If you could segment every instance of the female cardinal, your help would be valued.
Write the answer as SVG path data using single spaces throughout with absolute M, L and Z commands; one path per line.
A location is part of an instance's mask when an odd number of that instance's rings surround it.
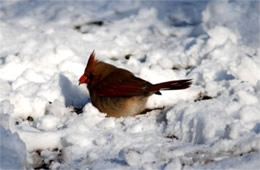
M 116 67 L 112 65 L 95 59 L 95 55 L 94 50 L 89 58 L 88 63 L 85 69 L 84 74 L 80 77 L 79 81 L 79 85 L 86 83 L 89 91 L 92 104 L 101 112 L 107 113 L 107 116 L 112 117 L 120 117 L 133 116 L 138 114 L 145 110 L 145 107 L 148 97 L 154 94 L 161 94 L 159 90 L 177 90 L 189 88 L 191 84 L 191 79 L 164 82 L 157 84 L 153 84 L 140 78 L 136 77 L 130 72 L 124 69 Z

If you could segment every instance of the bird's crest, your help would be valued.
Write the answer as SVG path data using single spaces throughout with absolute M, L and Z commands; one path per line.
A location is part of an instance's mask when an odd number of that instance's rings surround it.
M 90 56 L 88 62 L 87 67 L 91 66 L 91 64 L 92 66 L 95 61 L 95 51 L 94 49 Z

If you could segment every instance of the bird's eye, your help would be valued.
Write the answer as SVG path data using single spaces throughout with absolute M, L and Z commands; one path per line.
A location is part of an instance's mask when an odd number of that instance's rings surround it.
M 94 76 L 94 74 L 93 73 L 89 73 L 87 76 L 90 81 L 93 80 Z

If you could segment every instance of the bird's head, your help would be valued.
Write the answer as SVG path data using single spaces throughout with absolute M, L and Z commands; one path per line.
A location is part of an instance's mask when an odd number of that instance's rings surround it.
M 93 51 L 90 56 L 86 67 L 83 75 L 80 77 L 79 81 L 79 85 L 82 84 L 87 84 L 91 82 L 93 80 L 94 76 L 95 68 L 94 70 L 95 66 L 95 63 L 98 62 L 95 58 L 95 51 Z
M 97 60 L 95 55 L 95 51 L 93 51 L 90 56 L 86 67 L 84 73 L 80 78 L 79 81 L 79 85 L 82 84 L 86 84 L 90 85 L 91 84 L 93 85 L 98 82 L 98 81 L 103 79 L 109 74 L 117 69 L 116 67 L 110 64 Z

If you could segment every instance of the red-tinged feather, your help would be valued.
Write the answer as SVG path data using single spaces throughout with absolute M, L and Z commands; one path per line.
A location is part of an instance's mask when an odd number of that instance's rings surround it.
M 155 92 L 161 90 L 180 90 L 184 89 L 189 88 L 192 82 L 191 79 L 188 79 L 184 80 L 180 80 L 165 82 L 153 85 L 150 90 L 150 91 L 154 91 Z
M 151 87 L 152 84 L 146 81 L 136 77 L 131 73 L 126 70 L 118 69 L 120 71 L 116 72 L 113 72 L 105 79 L 95 87 L 98 96 L 104 96 L 102 97 L 108 96 L 127 97 L 134 96 L 147 95 L 149 87 Z
M 108 88 L 106 88 L 98 92 L 97 95 L 100 96 L 104 97 L 107 96 L 112 96 L 125 97 L 144 95 L 145 92 L 146 94 L 146 91 L 145 90 L 141 88 L 136 86 L 124 85 L 118 85 L 120 86 L 115 86 Z
M 93 65 L 95 61 L 95 51 L 94 49 L 90 56 L 88 62 L 87 66 L 85 70 L 85 72 L 87 68 L 90 67 L 92 66 L 90 65 Z

